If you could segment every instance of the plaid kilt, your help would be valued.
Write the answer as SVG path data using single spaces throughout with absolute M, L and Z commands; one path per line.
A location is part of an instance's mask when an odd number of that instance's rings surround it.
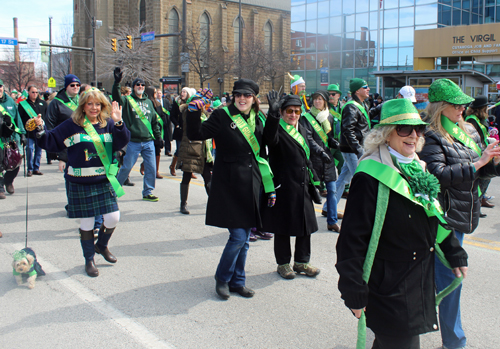
M 117 201 L 116 194 L 109 182 L 107 182 L 96 184 L 79 184 L 66 181 L 66 185 L 68 202 L 68 208 L 67 210 L 69 218 L 84 218 L 93 217 L 104 214 L 119 211 Z

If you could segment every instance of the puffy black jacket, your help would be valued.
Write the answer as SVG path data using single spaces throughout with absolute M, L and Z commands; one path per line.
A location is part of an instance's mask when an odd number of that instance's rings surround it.
M 426 162 L 430 173 L 434 174 L 440 182 L 441 188 L 439 200 L 445 213 L 444 217 L 450 226 L 463 233 L 469 234 L 475 230 L 479 222 L 479 213 L 481 205 L 478 194 L 478 178 L 487 179 L 497 175 L 497 171 L 492 161 L 475 172 L 474 164 L 480 157 L 476 152 L 458 141 L 450 143 L 438 132 L 430 130 L 425 133 L 425 145 L 419 155 L 420 159 Z M 470 136 L 476 143 L 480 145 L 480 137 L 471 124 L 464 124 Z
M 356 105 L 351 103 L 344 106 L 342 110 L 341 133 L 340 151 L 346 153 L 353 153 L 357 154 L 362 153 L 363 147 L 363 143 L 366 133 L 370 130 L 367 119 L 360 109 Z M 355 96 L 353 96 L 353 100 L 362 105 L 366 111 L 366 106 Z

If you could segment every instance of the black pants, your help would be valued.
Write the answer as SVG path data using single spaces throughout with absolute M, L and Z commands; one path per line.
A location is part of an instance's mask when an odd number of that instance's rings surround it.
M 372 349 L 420 349 L 420 344 L 419 335 L 412 336 L 398 337 L 389 336 L 377 334 L 375 334 L 375 339 L 373 344 Z
M 274 251 L 277 264 L 281 265 L 290 263 L 291 255 L 292 257 L 290 236 L 281 235 L 275 234 L 274 239 Z M 311 235 L 304 236 L 295 238 L 295 246 L 294 261 L 300 263 L 307 263 L 310 261 Z
M 5 192 L 4 185 L 6 186 L 12 184 L 14 180 L 17 176 L 20 170 L 21 166 L 20 164 L 15 170 L 11 171 L 4 171 L 3 173 L 3 177 L 0 177 L 0 192 Z

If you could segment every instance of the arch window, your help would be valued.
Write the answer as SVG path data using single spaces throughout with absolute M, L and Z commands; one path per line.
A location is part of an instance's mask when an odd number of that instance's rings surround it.
M 205 68 L 207 64 L 206 60 L 207 61 L 206 57 L 210 51 L 210 17 L 209 19 L 207 12 L 203 13 L 200 19 L 200 46 L 201 60 L 203 61 Z
M 266 52 L 271 53 L 272 51 L 272 46 L 273 36 L 271 23 L 268 21 L 264 27 L 264 45 Z
M 233 22 L 234 40 L 234 53 L 237 58 L 239 56 L 240 44 L 240 39 L 239 32 L 240 24 L 244 29 L 244 25 L 243 22 L 241 18 L 237 17 Z
M 141 26 L 145 24 L 146 20 L 146 0 L 140 0 L 139 11 L 139 23 Z
M 180 57 L 179 46 L 179 36 L 173 36 L 169 38 L 169 46 L 168 50 L 169 56 L 169 75 L 174 76 L 179 76 L 179 61 Z M 172 9 L 169 14 L 168 19 L 168 26 L 170 35 L 171 34 L 179 32 L 179 16 L 176 10 Z

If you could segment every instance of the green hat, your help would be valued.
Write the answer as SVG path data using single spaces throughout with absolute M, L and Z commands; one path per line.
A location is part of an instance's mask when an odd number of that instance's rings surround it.
M 342 94 L 343 93 L 339 90 L 339 86 L 336 84 L 331 84 L 327 87 L 327 91 L 331 91 L 339 93 L 341 96 Z
M 214 109 L 219 107 L 222 103 L 218 98 L 217 100 L 213 101 L 213 103 L 212 104 Z
M 350 80 L 350 92 L 353 93 L 354 93 L 362 87 L 368 85 L 368 84 L 365 80 L 358 78 L 354 78 Z
M 0 79 L 0 85 L 4 85 L 3 80 Z
M 428 96 L 429 102 L 439 102 L 443 101 L 452 104 L 468 104 L 475 99 L 465 94 L 462 90 L 457 84 L 452 81 L 448 79 L 436 79 L 430 86 L 428 92 Z
M 19 92 L 15 89 L 14 89 L 10 92 L 13 93 L 17 93 Z
M 298 75 L 294 75 L 292 79 L 291 80 L 291 87 L 293 87 L 302 83 L 305 83 L 304 79 L 300 76 Z
M 410 99 L 403 98 L 405 99 L 396 99 L 390 100 L 382 104 L 381 114 L 380 119 L 380 123 L 374 126 L 376 127 L 392 125 L 428 125 L 427 123 L 423 122 L 417 110 L 413 104 Z

